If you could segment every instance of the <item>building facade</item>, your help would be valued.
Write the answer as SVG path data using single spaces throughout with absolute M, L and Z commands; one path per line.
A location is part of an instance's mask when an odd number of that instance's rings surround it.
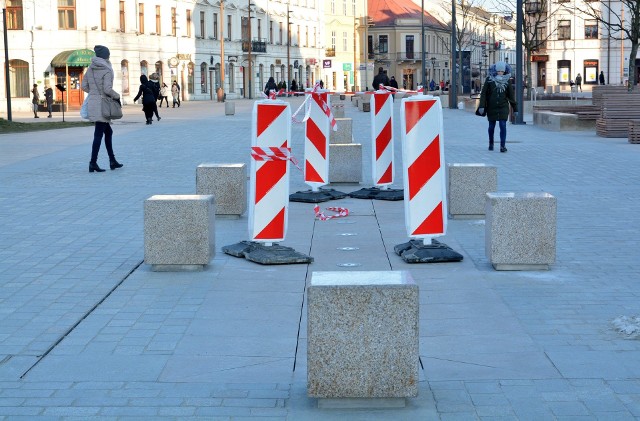
M 63 86 L 66 92 L 54 89 L 56 102 L 64 101 L 71 108 L 81 106 L 84 96 L 81 87 L 82 78 L 93 54 L 93 47 L 98 44 L 107 46 L 111 52 L 111 60 L 115 73 L 114 88 L 121 93 L 126 104 L 137 94 L 140 74 L 158 73 L 163 83 L 179 82 L 183 100 L 215 100 L 221 86 L 227 98 L 260 97 L 268 78 L 272 76 L 278 81 L 289 81 L 295 78 L 301 87 L 311 86 L 321 75 L 321 58 L 324 54 L 323 2 L 319 0 L 223 0 L 6 0 L 8 41 L 0 58 L 5 68 L 4 50 L 8 49 L 12 110 L 28 110 L 30 106 L 30 90 L 35 82 L 42 91 L 48 86 Z M 0 80 L 0 110 L 6 109 L 7 82 L 3 76 Z
M 546 87 L 552 85 L 568 89 L 571 80 L 575 80 L 577 73 L 581 75 L 583 88 L 598 84 L 598 77 L 601 71 L 604 75 L 606 84 L 622 85 L 627 83 L 629 76 L 629 54 L 631 46 L 630 40 L 616 40 L 621 34 L 612 33 L 601 23 L 584 12 L 587 8 L 584 0 L 564 0 L 556 2 L 544 1 L 533 2 L 525 8 L 526 19 L 537 19 L 538 14 L 545 14 L 548 22 L 539 35 L 539 47 L 531 56 L 533 86 Z M 606 21 L 613 21 L 617 18 L 600 2 L 590 2 L 590 6 L 601 11 Z M 609 1 L 607 5 L 620 16 L 630 16 L 623 3 L 619 1 Z M 640 58 L 632 58 L 637 84 L 640 67 Z
M 450 79 L 450 38 L 448 28 L 439 20 L 426 11 L 422 14 L 422 9 L 410 0 L 369 0 L 370 25 L 366 28 L 368 33 L 362 38 L 366 40 L 367 63 L 371 73 L 367 75 L 367 85 L 370 86 L 374 75 L 380 67 L 390 76 L 395 76 L 400 89 L 415 90 L 424 83 L 428 84 L 432 80 L 436 83 Z M 422 70 L 422 54 L 423 50 L 425 54 L 425 66 Z M 424 20 L 425 35 L 422 41 L 422 30 Z
M 361 39 L 361 30 L 366 19 L 363 18 L 366 13 L 366 0 L 328 0 L 322 2 L 324 10 L 323 39 L 323 52 L 321 64 L 322 68 L 322 78 L 325 88 L 341 92 L 361 90 L 365 70 L 361 55 L 362 44 Z

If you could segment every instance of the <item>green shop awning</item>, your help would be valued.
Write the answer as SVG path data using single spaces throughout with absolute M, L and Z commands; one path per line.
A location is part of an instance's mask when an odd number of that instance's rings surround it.
M 88 49 L 82 49 L 76 50 L 65 51 L 58 54 L 52 59 L 51 64 L 52 67 L 63 67 L 67 66 L 72 67 L 88 67 L 91 63 L 91 58 L 95 56 L 95 51 Z

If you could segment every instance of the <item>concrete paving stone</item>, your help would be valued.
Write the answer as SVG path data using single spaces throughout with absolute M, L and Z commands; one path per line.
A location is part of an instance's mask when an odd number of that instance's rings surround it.
M 434 390 L 449 388 L 484 396 L 476 384 L 497 382 L 518 419 L 615 419 L 617 414 L 640 417 L 636 358 L 640 343 L 619 337 L 608 325 L 618 315 L 634 315 L 637 308 L 637 251 L 640 244 L 640 220 L 629 217 L 640 204 L 637 174 L 628 172 L 637 161 L 639 151 L 623 139 L 600 139 L 592 133 L 565 132 L 561 137 L 531 125 L 509 125 L 509 154 L 489 153 L 477 134 L 486 132 L 486 122 L 464 111 L 444 109 L 445 157 L 448 162 L 479 162 L 500 167 L 502 191 L 548 191 L 558 198 L 557 262 L 548 274 L 514 273 L 497 276 L 484 256 L 484 226 L 470 221 L 449 221 L 445 242 L 464 254 L 465 260 L 457 265 L 407 265 L 393 254 L 392 245 L 406 240 L 401 202 L 341 201 L 357 215 L 376 215 L 376 231 L 390 268 L 411 270 L 423 291 L 421 330 L 438 334 L 424 335 L 422 352 L 428 386 Z M 9 248 L 0 248 L 0 350 L 15 356 L 0 365 L 0 380 L 15 380 L 36 361 L 33 352 L 45 349 L 79 319 L 140 262 L 142 249 L 141 201 L 153 194 L 178 194 L 193 190 L 193 166 L 212 157 L 209 133 L 214 123 L 227 161 L 249 163 L 237 140 L 250 137 L 249 113 L 252 102 L 238 100 L 234 120 L 224 119 L 223 108 L 208 103 L 184 102 L 189 115 L 163 112 L 163 134 L 154 139 L 154 150 L 148 149 L 143 125 L 122 121 L 114 124 L 117 153 L 126 167 L 97 178 L 86 173 L 87 142 L 92 128 L 0 136 L 0 150 L 17 152 L 0 155 L 0 193 L 14 200 L 0 204 L 0 223 Z M 109 344 L 98 332 L 116 320 L 131 320 L 131 331 L 122 334 L 114 350 L 146 345 L 155 334 L 183 334 L 197 322 L 205 330 L 207 320 L 233 321 L 239 330 L 243 322 L 272 321 L 274 327 L 263 327 L 275 336 L 297 335 L 279 327 L 300 320 L 301 299 L 293 306 L 266 307 L 268 300 L 247 305 L 239 301 L 223 309 L 206 307 L 221 301 L 203 299 L 219 290 L 265 292 L 269 281 L 274 281 L 272 293 L 303 293 L 307 272 L 321 265 L 291 265 L 287 267 L 265 267 L 227 256 L 217 256 L 202 276 L 162 277 L 141 266 L 19 383 L 21 391 L 24 385 L 48 383 L 38 380 L 40 366 L 47 367 L 48 380 L 63 379 L 69 364 L 55 365 L 60 351 L 74 358 Z M 216 397 L 233 385 L 208 386 L 213 379 L 237 381 L 237 373 L 251 385 L 273 380 L 290 395 L 283 410 L 294 420 L 361 420 L 478 419 L 474 406 L 457 412 L 439 412 L 422 382 L 419 397 L 401 411 L 318 411 L 313 400 L 307 400 L 305 372 L 292 373 L 293 353 L 279 365 L 231 356 L 204 355 L 205 360 L 191 367 L 203 349 L 194 347 L 189 355 L 174 355 L 161 374 L 144 382 L 133 382 L 142 368 L 132 360 L 118 369 L 127 374 L 128 400 L 149 390 L 162 394 L 180 390 L 182 383 L 157 383 L 159 377 L 187 379 L 193 396 Z M 287 242 L 302 250 L 320 250 L 328 225 L 314 220 L 307 204 L 292 204 Z M 572 403 L 584 403 L 588 415 L 555 416 L 545 405 L 543 398 L 573 396 Z M 216 223 L 217 239 L 246 240 L 247 218 Z M 354 141 L 363 144 L 363 156 L 370 157 L 368 115 L 345 108 L 359 130 L 354 132 Z M 140 343 L 126 343 L 135 339 L 138 318 L 145 314 L 167 315 Z M 62 382 L 53 387 L 55 398 L 90 396 Z M 539 369 L 541 350 L 545 350 L 562 373 Z M 303 133 L 301 125 L 293 125 L 293 152 L 301 157 Z M 179 419 L 177 415 L 121 415 L 118 419 Z M 100 397 L 120 393 L 122 386 L 108 385 L 91 392 Z M 291 189 L 308 189 L 298 171 L 292 171 Z M 623 404 L 619 411 L 592 412 L 601 407 L 607 409 L 613 396 Z M 448 347 L 457 363 L 425 358 L 433 353 L 444 356 Z M 480 321 L 496 323 L 499 318 L 515 320 L 490 331 Z M 249 414 L 220 415 L 226 421 L 235 416 L 259 418 L 251 407 Z M 370 183 L 370 161 L 364 159 L 364 183 Z M 202 306 L 195 311 L 174 311 L 175 305 Z M 470 330 L 455 321 L 443 328 L 447 320 L 467 321 L 478 330 Z M 513 356 L 533 368 L 524 370 L 509 358 Z M 402 188 L 401 165 L 396 166 L 396 184 Z M 7 346 L 13 336 L 29 338 Z M 396 142 L 397 165 L 401 163 L 400 144 Z M 150 350 L 135 356 L 155 359 Z M 596 247 L 613 241 L 618 248 Z M 175 152 L 176 138 L 186 146 Z M 607 218 L 593 218 L 607 208 Z M 189 418 L 216 419 L 194 413 Z M 480 350 L 492 358 L 477 358 Z M 9 314 L 18 313 L 26 318 L 15 319 Z M 167 332 L 167 326 L 185 329 Z M 495 414 L 482 419 L 503 419 Z M 96 218 L 105 222 L 98 228 Z

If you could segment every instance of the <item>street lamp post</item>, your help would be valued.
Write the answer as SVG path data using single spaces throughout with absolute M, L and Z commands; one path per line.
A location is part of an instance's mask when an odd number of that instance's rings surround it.
M 225 82 L 225 71 L 224 48 L 224 1 L 220 1 L 220 21 L 221 19 L 220 29 L 220 86 L 218 89 L 218 102 L 224 102 L 225 96 L 224 90 Z
M 449 87 L 449 109 L 457 109 L 457 84 L 456 51 L 457 45 L 456 22 L 456 0 L 452 0 L 452 9 L 451 32 L 451 75 Z
M 421 67 L 423 79 L 423 94 L 425 93 L 427 84 L 426 75 L 426 54 L 425 37 L 424 14 L 424 0 L 422 0 L 421 3 L 421 46 L 422 48 Z
M 290 27 L 291 23 L 290 22 L 290 15 L 289 4 L 287 4 L 287 85 L 286 89 L 290 88 L 291 81 L 290 72 L 290 43 L 291 45 Z
M 251 12 L 251 6 L 253 6 L 250 0 L 249 0 L 248 5 L 248 65 L 248 98 L 252 100 L 252 92 L 253 88 L 252 83 L 252 35 Z
M 431 57 L 432 69 L 431 75 L 431 79 L 434 80 L 435 70 L 435 65 L 436 59 L 435 57 Z
M 7 23 L 6 14 L 6 8 L 3 8 L 3 31 L 5 55 L 5 76 L 7 99 L 7 120 L 12 121 L 11 101 L 10 78 L 10 69 L 9 64 L 8 45 Z

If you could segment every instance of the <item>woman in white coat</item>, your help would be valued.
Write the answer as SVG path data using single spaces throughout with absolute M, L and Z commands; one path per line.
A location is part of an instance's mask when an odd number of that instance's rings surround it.
M 120 103 L 120 95 L 113 90 L 114 73 L 111 64 L 109 60 L 110 52 L 108 48 L 97 44 L 94 48 L 96 56 L 92 58 L 90 65 L 82 80 L 82 89 L 89 95 L 87 107 L 89 120 L 95 123 L 94 137 L 92 146 L 91 159 L 89 166 L 89 172 L 104 172 L 105 170 L 100 168 L 97 163 L 98 155 L 103 135 L 105 139 L 105 146 L 109 155 L 110 169 L 112 170 L 123 167 L 116 159 L 113 152 L 112 143 L 112 137 L 113 131 L 110 125 L 111 120 L 102 116 L 102 96 L 108 96 Z

